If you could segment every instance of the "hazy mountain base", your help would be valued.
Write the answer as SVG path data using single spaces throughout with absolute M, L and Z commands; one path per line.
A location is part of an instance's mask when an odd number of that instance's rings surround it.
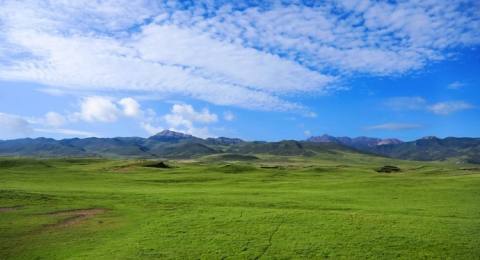
M 159 161 L 133 160 L 78 159 L 0 159 L 0 259 L 54 259 L 77 258 L 100 259 L 163 258 L 199 259 L 240 258 L 252 259 L 263 258 L 402 258 L 407 259 L 432 258 L 477 259 L 480 255 L 480 170 L 471 165 L 458 165 L 445 162 L 423 163 L 393 160 L 342 151 L 312 156 L 278 156 L 258 154 L 254 157 L 226 158 L 222 154 L 205 156 L 194 160 L 170 161 L 163 162 L 169 167 L 150 167 Z M 394 173 L 376 173 L 384 165 L 394 165 L 402 171 Z

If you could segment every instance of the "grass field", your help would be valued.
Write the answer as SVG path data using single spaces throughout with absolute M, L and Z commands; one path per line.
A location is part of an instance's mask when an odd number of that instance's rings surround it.
M 263 157 L 259 160 L 230 162 L 211 157 L 193 161 L 168 161 L 172 168 L 144 167 L 145 162 L 130 160 L 56 159 L 0 159 L 0 259 L 137 259 L 141 258 L 216 259 L 370 258 L 390 259 L 395 258 L 414 259 L 435 258 L 480 259 L 480 170 L 448 163 L 428 163 L 393 161 L 374 157 L 349 155 L 328 155 L 324 158 L 294 157 Z M 374 169 L 387 164 L 394 164 L 403 170 L 399 173 L 385 174 L 377 173 Z

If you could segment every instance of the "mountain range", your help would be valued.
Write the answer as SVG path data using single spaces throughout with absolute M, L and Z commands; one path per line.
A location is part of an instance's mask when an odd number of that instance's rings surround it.
M 443 139 L 433 136 L 428 136 L 414 141 L 404 142 L 398 139 L 385 139 L 366 137 L 358 137 L 354 138 L 344 137 L 335 137 L 328 135 L 309 137 L 307 141 L 319 143 L 336 143 L 350 147 L 362 152 L 367 152 L 387 157 L 402 159 L 426 161 L 441 160 L 446 160 L 450 158 L 457 158 L 470 163 L 480 163 L 480 138 L 470 138 L 448 137 Z
M 253 141 L 246 141 L 236 138 L 219 137 L 202 139 L 191 135 L 165 130 L 148 138 L 132 137 L 98 138 L 94 137 L 81 139 L 76 138 L 57 140 L 49 138 L 29 138 L 10 140 L 0 140 L 0 156 L 31 156 L 54 157 L 100 157 L 187 158 L 215 154 L 244 155 L 265 154 L 291 156 L 314 156 L 320 153 L 332 153 L 343 151 L 373 154 L 381 156 L 402 159 L 431 161 L 429 160 L 446 160 L 452 158 L 471 163 L 480 163 L 480 138 L 465 138 L 449 137 L 442 139 L 435 137 L 427 137 L 414 141 L 406 142 L 396 139 L 385 139 L 366 137 L 337 137 L 326 135 L 311 137 L 304 141 L 288 140 L 275 142 Z

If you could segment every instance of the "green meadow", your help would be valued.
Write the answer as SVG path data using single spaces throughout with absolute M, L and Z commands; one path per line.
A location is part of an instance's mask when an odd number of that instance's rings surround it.
M 128 159 L 25 159 L 6 158 L 0 159 L 0 259 L 321 259 L 325 258 L 422 259 L 480 259 L 480 171 L 478 167 L 447 162 L 418 162 L 400 161 L 347 153 L 317 157 L 283 157 L 279 156 L 239 157 L 231 156 L 225 157 L 209 156 L 192 160 L 166 161 L 168 168 L 157 167 L 156 162 Z M 385 165 L 394 165 L 400 168 L 401 172 L 379 173 L 375 170 Z

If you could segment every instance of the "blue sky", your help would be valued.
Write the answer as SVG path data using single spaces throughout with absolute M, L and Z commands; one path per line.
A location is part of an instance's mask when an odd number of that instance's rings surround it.
M 304 139 L 312 135 L 395 137 L 410 140 L 429 135 L 446 136 L 477 136 L 480 131 L 480 3 L 476 1 L 383 1 L 354 0 L 314 2 L 280 1 L 193 1 L 0 1 L 0 139 L 46 136 L 54 138 L 132 136 L 149 136 L 165 128 L 204 137 L 213 136 L 239 137 L 250 140 Z

